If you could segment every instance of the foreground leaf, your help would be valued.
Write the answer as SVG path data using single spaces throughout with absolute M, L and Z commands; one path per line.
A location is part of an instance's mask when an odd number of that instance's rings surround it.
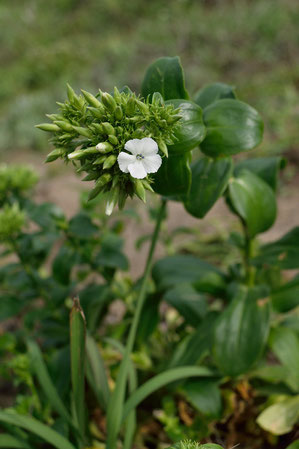
M 253 238 L 256 234 L 264 232 L 270 228 L 273 224 L 275 222 L 277 210 L 276 205 L 276 199 L 273 190 L 260 178 L 247 170 L 244 170 L 239 173 L 238 177 L 232 178 L 229 183 L 229 198 L 234 210 L 245 222 L 249 237 Z
M 158 172 L 154 176 L 154 180 L 153 189 L 158 193 L 163 196 L 167 198 L 175 196 L 185 196 L 189 191 L 191 183 L 191 172 L 189 164 L 189 154 L 169 154 L 169 158 L 164 158 L 161 167 Z
M 31 447 L 25 442 L 21 441 L 17 438 L 11 435 L 2 433 L 1 435 L 0 433 L 0 448 L 9 449 L 31 449 Z
M 8 412 L 0 411 L 0 421 L 9 424 L 22 428 L 29 432 L 33 433 L 41 438 L 57 449 L 76 449 L 73 445 L 57 432 L 33 418 L 26 416 Z
M 210 104 L 204 111 L 204 123 L 207 128 L 207 134 L 205 139 L 201 145 L 201 151 L 209 157 L 227 156 L 250 150 L 259 145 L 262 139 L 263 131 L 263 123 L 257 111 L 247 104 L 237 100 L 231 99 L 223 99 Z
M 145 77 L 142 83 L 141 92 L 143 97 L 147 98 L 148 95 L 154 94 L 154 92 L 158 92 L 163 96 L 164 100 L 177 99 L 175 98 L 188 99 L 188 94 L 185 88 L 184 74 L 179 57 L 161 57 L 149 66 L 146 72 Z
M 194 101 L 197 104 L 203 109 L 204 109 L 212 103 L 218 100 L 227 98 L 236 99 L 235 89 L 234 87 L 220 82 L 216 82 L 205 86 L 202 88 L 195 94 Z
M 214 354 L 215 360 L 220 369 L 225 375 L 234 376 L 247 372 L 258 359 L 261 355 L 266 343 L 269 331 L 270 308 L 268 299 L 259 300 L 259 293 L 258 289 L 248 289 L 242 286 L 239 292 L 232 301 L 222 313 L 215 326 L 214 349 Z
M 191 165 L 192 179 L 190 191 L 184 204 L 187 211 L 192 215 L 198 218 L 203 218 L 216 202 L 223 193 L 226 188 L 233 169 L 233 163 L 231 158 L 224 158 L 216 160 L 207 157 L 203 157 Z
M 274 308 L 279 312 L 285 313 L 293 309 L 299 305 L 299 276 L 297 276 L 287 283 L 283 285 L 279 288 L 274 290 L 271 294 L 272 303 Z
M 291 431 L 293 427 L 297 422 L 299 418 L 299 395 L 287 398 L 278 403 L 274 404 L 267 408 L 259 415 L 257 419 L 257 423 L 265 430 L 275 435 L 282 435 L 287 433 Z

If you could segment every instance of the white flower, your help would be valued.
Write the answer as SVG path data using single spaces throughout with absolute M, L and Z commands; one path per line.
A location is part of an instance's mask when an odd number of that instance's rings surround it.
M 158 152 L 158 144 L 151 138 L 145 138 L 141 139 L 134 139 L 127 141 L 124 148 L 132 154 L 124 152 L 119 153 L 118 162 L 120 170 L 125 173 L 130 173 L 131 176 L 138 179 L 142 179 L 146 177 L 148 173 L 156 173 L 162 164 L 162 160 Z

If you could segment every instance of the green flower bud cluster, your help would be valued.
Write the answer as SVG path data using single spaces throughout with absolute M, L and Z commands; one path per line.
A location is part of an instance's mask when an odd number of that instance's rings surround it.
M 38 180 L 38 176 L 30 167 L 21 165 L 12 165 L 0 164 L 0 202 L 4 201 L 4 200 L 11 192 L 19 195 L 29 190 L 34 187 Z
M 194 442 L 190 440 L 183 440 L 185 441 L 181 441 L 168 448 L 169 449 L 222 449 L 222 447 L 216 444 L 211 443 L 203 444 L 202 445 L 196 442 Z
M 37 127 L 52 134 L 51 141 L 55 149 L 49 153 L 46 162 L 51 162 L 59 158 L 65 161 L 72 161 L 78 173 L 84 172 L 87 174 L 82 181 L 94 181 L 95 185 L 90 194 L 90 200 L 100 193 L 109 192 L 109 202 L 123 207 L 128 196 L 132 197 L 135 195 L 145 201 L 145 190 L 151 190 L 152 175 L 148 174 L 146 178 L 141 180 L 133 178 L 129 173 L 122 172 L 119 168 L 117 158 L 120 152 L 124 150 L 125 143 L 132 139 L 141 139 L 149 136 L 157 142 L 161 155 L 167 156 L 167 146 L 175 141 L 174 133 L 180 125 L 179 109 L 175 109 L 173 105 L 165 105 L 160 94 L 154 95 L 151 103 L 136 96 L 128 87 L 120 91 L 115 87 L 113 95 L 100 91 L 97 97 L 88 92 L 82 90 L 82 95 L 77 95 L 69 85 L 68 87 L 68 100 L 63 103 L 58 103 L 60 109 L 58 113 L 47 115 L 53 122 L 39 125 Z
M 0 210 L 0 241 L 7 241 L 12 239 L 16 237 L 20 233 L 22 228 L 25 223 L 25 214 L 20 209 L 17 203 L 15 203 L 11 206 L 7 204 Z

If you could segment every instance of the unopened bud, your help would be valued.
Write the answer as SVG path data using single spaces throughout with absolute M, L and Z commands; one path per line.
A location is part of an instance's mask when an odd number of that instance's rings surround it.
M 146 196 L 144 187 L 142 181 L 138 180 L 134 180 L 135 190 L 136 195 L 145 203 L 146 201 Z
M 102 142 L 96 145 L 96 149 L 101 153 L 105 154 L 111 152 L 113 150 L 113 146 L 108 142 Z
M 108 138 L 109 142 L 113 145 L 117 145 L 118 144 L 118 140 L 116 136 L 114 135 L 109 135 Z
M 149 109 L 147 105 L 141 101 L 140 100 L 136 100 L 137 105 L 141 112 L 144 112 L 142 113 L 147 114 L 149 111 Z
M 69 132 L 73 131 L 73 127 L 68 122 L 64 121 L 54 121 L 54 125 L 55 124 L 61 128 L 63 130 Z
M 44 131 L 51 132 L 56 132 L 60 131 L 60 129 L 58 125 L 47 123 L 43 123 L 45 124 L 40 124 L 35 126 L 35 127 Z
M 88 138 L 91 138 L 92 137 L 92 133 L 86 128 L 74 126 L 72 126 L 73 130 L 75 130 L 78 134 Z
M 101 98 L 103 103 L 106 107 L 108 109 L 112 112 L 114 112 L 117 106 L 117 105 L 114 99 L 110 94 L 105 92 L 104 94 L 103 92 Z
M 115 85 L 114 90 L 114 100 L 115 98 L 116 102 L 119 102 L 121 100 L 121 96 L 119 91 L 117 87 Z
M 108 199 L 106 205 L 105 213 L 109 216 L 111 215 L 114 208 L 117 203 L 119 195 L 119 189 L 115 188 L 116 189 L 111 190 L 108 195 Z
M 104 122 L 101 124 L 104 132 L 108 135 L 115 135 L 115 130 L 113 126 L 108 122 Z
M 93 162 L 93 165 L 99 165 L 104 163 L 107 157 L 108 156 L 103 155 L 99 157 Z
M 154 191 L 151 186 L 149 182 L 148 181 L 143 179 L 142 182 L 145 189 L 154 193 Z
M 97 108 L 101 105 L 100 101 L 93 95 L 90 93 L 86 91 L 81 89 L 81 91 L 84 96 L 84 97 L 89 104 L 94 107 Z
M 63 155 L 63 150 L 61 149 L 55 149 L 49 153 L 45 161 L 47 163 L 52 162 L 59 158 L 59 157 Z
M 130 116 L 134 114 L 136 105 L 135 100 L 132 96 L 128 101 L 126 107 L 126 115 Z
M 100 104 L 97 108 L 91 107 L 88 108 L 89 111 L 97 118 L 98 118 L 102 119 L 105 115 L 106 114 L 105 107 L 100 102 Z
M 101 134 L 103 134 L 103 129 L 102 125 L 97 123 L 93 123 L 93 124 L 89 126 L 93 128 L 92 129 Z
M 121 106 L 117 106 L 117 107 L 114 113 L 115 115 L 115 117 L 117 120 L 121 120 L 123 117 L 123 112 Z
M 117 159 L 117 156 L 115 155 L 111 155 L 107 157 L 103 165 L 103 169 L 105 170 L 106 169 L 110 169 L 115 163 Z
M 163 154 L 167 157 L 168 157 L 168 150 L 167 146 L 163 140 L 159 140 L 158 143 L 159 148 Z
M 111 174 L 107 173 L 103 174 L 96 182 L 96 186 L 100 186 L 102 187 L 107 184 L 107 183 L 111 181 L 112 177 Z
M 82 180 L 83 181 L 91 181 L 97 179 L 98 175 L 98 173 L 89 173 L 89 174 L 85 176 Z
M 76 98 L 76 95 L 74 91 L 70 85 L 68 83 L 67 85 L 67 95 L 70 102 L 73 102 L 74 98 Z
M 164 105 L 164 100 L 160 92 L 154 92 L 152 96 L 152 104 L 159 105 Z

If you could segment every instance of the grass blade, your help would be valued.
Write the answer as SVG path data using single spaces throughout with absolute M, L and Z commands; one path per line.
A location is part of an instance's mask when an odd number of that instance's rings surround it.
M 146 382 L 131 395 L 124 405 L 123 420 L 127 418 L 130 412 L 140 404 L 144 399 L 157 390 L 166 385 L 172 382 L 186 378 L 193 377 L 208 377 L 213 376 L 213 372 L 208 369 L 209 368 L 203 367 L 186 366 L 168 370 L 155 376 Z
M 73 445 L 57 432 L 33 418 L 26 416 L 8 412 L 0 411 L 0 421 L 22 428 L 38 436 L 48 443 L 53 446 L 57 449 L 76 449 Z
M 74 419 L 84 440 L 85 434 L 85 400 L 84 402 L 85 390 L 84 380 L 85 374 L 85 318 L 79 302 L 79 299 L 75 298 L 74 301 L 70 316 L 70 338 L 71 360 L 71 376 L 72 384 Z
M 54 410 L 63 418 L 70 424 L 73 425 L 72 419 L 68 411 L 62 401 L 51 379 L 44 361 L 40 350 L 38 346 L 34 341 L 31 340 L 27 342 L 28 351 L 30 358 L 31 362 L 33 371 L 38 380 L 41 387 Z
M 106 410 L 108 404 L 109 396 L 109 389 L 107 377 L 103 360 L 96 342 L 90 335 L 87 335 L 86 340 L 86 351 L 87 359 L 86 372 L 88 381 L 101 407 Z
M 13 436 L 8 434 L 3 434 L 5 433 L 1 434 L 0 435 L 0 448 L 9 449 L 31 449 L 29 445 L 25 442 L 24 442 Z

